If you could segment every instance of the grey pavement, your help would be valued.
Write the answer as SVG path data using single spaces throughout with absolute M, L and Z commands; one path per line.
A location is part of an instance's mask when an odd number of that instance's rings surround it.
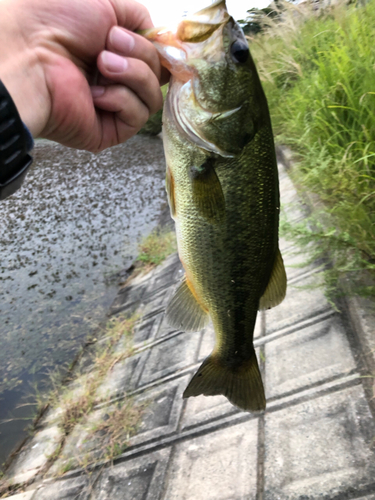
M 373 395 L 370 390 L 374 356 L 373 315 L 360 312 L 360 304 L 352 302 L 344 313 L 336 312 L 327 301 L 321 288 L 311 288 L 319 277 L 319 266 L 303 265 L 305 256 L 296 250 L 292 242 L 281 239 L 281 247 L 288 276 L 288 295 L 280 306 L 259 315 L 255 332 L 255 345 L 266 389 L 267 409 L 264 413 L 252 414 L 238 411 L 222 396 L 182 399 L 182 393 L 192 375 L 213 347 L 214 333 L 211 325 L 199 332 L 186 333 L 169 328 L 164 317 L 165 307 L 183 272 L 177 255 L 172 255 L 160 266 L 144 277 L 136 279 L 119 293 L 110 311 L 111 316 L 139 311 L 141 315 L 134 332 L 135 349 L 132 356 L 114 365 L 97 392 L 97 405 L 89 418 L 97 422 L 104 418 L 109 408 L 131 394 L 138 401 L 148 401 L 138 432 L 130 440 L 127 450 L 110 463 L 100 459 L 93 466 L 83 467 L 81 458 L 88 452 L 100 458 L 99 442 L 89 438 L 84 423 L 79 423 L 63 441 L 58 423 L 59 411 L 50 412 L 13 462 L 8 472 L 14 483 L 25 486 L 26 491 L 12 496 L 13 500 L 113 500 L 253 500 L 375 500 L 375 432 Z M 306 216 L 289 177 L 281 164 L 281 188 L 284 216 L 294 222 Z M 364 321 L 364 341 L 349 314 L 351 306 Z M 54 477 L 68 462 L 70 471 L 58 478 Z M 56 460 L 50 458 L 57 449 Z

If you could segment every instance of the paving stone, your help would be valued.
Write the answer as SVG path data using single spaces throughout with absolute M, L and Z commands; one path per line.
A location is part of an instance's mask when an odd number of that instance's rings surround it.
M 147 359 L 148 354 L 147 351 L 143 351 L 115 364 L 110 372 L 106 376 L 97 391 L 96 396 L 99 399 L 113 397 L 119 394 L 131 392 L 136 388 L 139 376 Z
M 151 291 L 155 291 L 161 288 L 166 287 L 173 284 L 181 278 L 184 272 L 182 265 L 180 262 L 177 252 L 168 257 L 156 270 L 152 283 L 147 290 L 147 294 Z
M 360 492 L 368 485 L 374 483 L 375 471 L 375 450 L 373 446 L 373 439 L 375 435 L 375 427 L 361 385 L 353 387 L 308 401 L 265 416 L 265 500 L 307 500 L 339 498 L 347 490 Z
M 117 465 L 103 471 L 93 490 L 90 500 L 157 500 L 161 499 L 161 493 L 163 485 L 166 468 L 170 453 L 170 449 L 166 449 Z
M 157 389 L 147 391 L 136 398 L 137 402 L 145 401 L 148 403 L 142 417 L 142 421 L 136 435 L 131 438 L 130 445 L 138 445 L 145 442 L 169 435 L 177 431 L 183 404 L 182 394 L 191 376 L 186 376 L 161 385 Z
M 131 437 L 128 442 L 128 447 L 142 444 L 174 433 L 177 429 L 183 402 L 182 391 L 188 380 L 188 376 L 162 385 L 156 389 L 136 397 L 136 402 L 146 402 L 146 408 L 141 416 L 137 434 Z M 83 422 L 75 426 L 72 432 L 66 439 L 59 457 L 52 466 L 49 472 L 50 476 L 59 475 L 64 468 L 69 464 L 69 469 L 80 468 L 95 460 L 104 459 L 103 453 L 107 444 L 105 436 L 101 433 L 95 433 L 94 429 L 115 409 L 115 405 L 109 405 L 92 412 Z M 124 433 L 124 442 L 128 439 Z
M 160 324 L 163 318 L 163 314 L 159 314 L 157 315 L 142 321 L 137 324 L 134 329 L 134 334 L 133 339 L 135 347 L 136 346 L 147 341 L 151 341 L 155 338 L 157 333 L 159 329 Z
M 98 474 L 89 475 L 87 474 L 74 478 L 59 480 L 49 484 L 47 483 L 37 490 L 35 494 L 32 498 L 32 500 L 89 500 L 91 489 L 97 475 Z
M 58 458 L 53 464 L 47 473 L 47 477 L 59 476 L 64 472 L 76 469 L 84 468 L 95 460 L 103 460 L 108 442 L 103 434 L 99 433 L 95 433 L 95 428 L 104 420 L 107 413 L 114 409 L 114 406 L 109 406 L 93 412 L 82 422 L 76 424 L 70 434 L 66 437 L 63 448 L 59 454 Z M 124 436 L 124 442 L 126 441 Z
M 147 286 L 147 282 L 139 285 L 129 285 L 120 290 L 111 306 L 110 310 L 110 314 L 115 314 L 119 312 L 128 309 L 134 310 L 136 306 L 144 294 Z
M 132 286 L 138 286 L 140 285 L 145 286 L 146 291 L 149 285 L 149 284 L 153 279 L 158 270 L 158 267 L 156 267 L 145 273 L 136 274 L 131 280 L 129 284 Z M 120 293 L 122 290 L 124 289 L 120 289 Z
M 346 335 L 337 315 L 265 344 L 266 374 L 266 392 L 267 398 L 283 395 L 338 376 L 348 374 L 356 367 Z
M 172 287 L 168 287 L 163 289 L 144 298 L 138 310 L 144 318 L 152 315 L 161 310 L 165 308 L 168 303 L 170 297 L 172 293 Z
M 152 346 L 149 350 L 149 355 L 139 383 L 139 388 L 143 385 L 148 384 L 190 365 L 197 361 L 197 354 L 200 338 L 200 332 L 182 332 L 156 345 Z
M 41 422 L 39 424 L 38 422 L 38 427 L 44 427 L 42 428 L 51 427 L 58 425 L 60 421 L 63 414 L 63 409 L 62 407 L 59 407 L 55 408 L 49 408 L 43 417 Z
M 10 467 L 7 473 L 13 484 L 21 484 L 28 481 L 37 475 L 40 471 L 47 463 L 49 458 L 58 448 L 63 437 L 62 430 L 56 426 L 52 426 L 37 432 L 31 440 L 24 447 Z
M 162 320 L 159 327 L 158 331 L 156 335 L 157 338 L 161 338 L 171 334 L 177 331 L 177 329 L 170 326 L 168 321 L 163 311 L 162 316 Z
M 289 176 L 285 174 L 282 167 L 280 170 L 279 168 L 280 178 L 280 191 L 281 211 L 284 217 L 290 222 L 301 220 L 305 217 L 306 211 L 298 196 L 295 188 Z
M 205 396 L 201 395 L 196 397 L 191 397 L 187 399 L 186 406 L 183 417 L 182 426 L 183 430 L 195 427 L 203 423 L 235 413 L 238 411 L 227 399 L 225 396 Z M 189 381 L 192 375 L 188 377 L 188 381 Z
M 239 499 L 256 500 L 257 454 L 257 437 L 258 423 L 255 419 L 247 422 L 197 437 L 176 445 L 171 466 L 168 474 L 169 480 L 164 499 L 193 500 L 218 500 Z
M 363 349 L 364 356 L 367 362 L 369 373 L 375 373 L 375 311 L 374 302 L 367 298 L 356 296 L 346 297 L 346 304 L 350 312 L 351 320 L 355 325 L 355 330 L 360 339 Z M 375 384 L 373 389 L 375 397 Z
M 289 282 L 296 279 L 300 276 L 307 273 L 319 268 L 318 263 L 314 264 L 308 264 L 308 249 L 305 248 L 304 251 L 291 242 L 282 237 L 279 240 L 279 247 L 282 255 L 287 276 L 287 282 Z
M 309 318 L 329 309 L 330 307 L 321 288 L 312 288 L 316 283 L 316 278 L 314 274 L 304 278 L 288 287 L 286 297 L 282 303 L 276 307 L 266 311 L 266 334 L 291 326 L 298 322 Z M 311 287 L 306 289 L 305 287 Z
M 12 495 L 8 498 L 12 498 L 12 500 L 31 500 L 34 494 L 35 494 L 35 490 L 31 490 L 33 491 L 29 491 L 14 495 Z M 36 498 L 35 496 L 34 498 Z

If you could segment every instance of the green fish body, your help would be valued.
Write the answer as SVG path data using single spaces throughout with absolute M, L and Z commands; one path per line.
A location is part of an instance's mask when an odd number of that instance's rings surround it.
M 231 403 L 244 410 L 255 411 L 265 409 L 265 395 L 253 344 L 253 333 L 258 310 L 275 306 L 284 299 L 286 288 L 286 276 L 278 245 L 279 199 L 278 176 L 272 131 L 267 102 L 243 33 L 227 12 L 224 1 L 220 1 L 181 22 L 175 35 L 165 30 L 161 34 L 155 30 L 150 37 L 158 48 L 162 61 L 171 71 L 172 77 L 163 115 L 163 138 L 167 164 L 166 183 L 171 213 L 175 221 L 179 255 L 186 273 L 167 309 L 170 325 L 190 331 L 200 330 L 212 318 L 217 343 L 212 353 L 202 364 L 184 392 L 184 397 L 224 394 Z

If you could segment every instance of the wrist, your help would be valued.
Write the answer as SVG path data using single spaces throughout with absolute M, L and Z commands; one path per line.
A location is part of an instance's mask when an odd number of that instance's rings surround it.
M 30 131 L 33 137 L 37 137 L 43 129 L 48 119 L 50 106 L 48 91 L 45 81 L 43 68 L 39 60 L 36 47 L 28 46 L 22 32 L 22 26 L 17 23 L 17 13 L 22 6 L 16 1 L 10 2 L 6 1 L 0 3 L 0 79 L 8 90 L 22 120 Z

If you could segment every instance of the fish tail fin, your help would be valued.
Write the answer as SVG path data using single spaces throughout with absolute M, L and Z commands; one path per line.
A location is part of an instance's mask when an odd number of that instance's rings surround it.
M 266 405 L 264 389 L 255 352 L 254 350 L 251 357 L 239 366 L 234 368 L 227 365 L 221 361 L 219 356 L 215 353 L 211 354 L 202 364 L 191 380 L 184 392 L 183 397 L 197 396 L 202 394 L 207 396 L 212 395 L 225 395 L 231 403 L 241 409 L 247 411 L 255 411 L 264 410 Z

